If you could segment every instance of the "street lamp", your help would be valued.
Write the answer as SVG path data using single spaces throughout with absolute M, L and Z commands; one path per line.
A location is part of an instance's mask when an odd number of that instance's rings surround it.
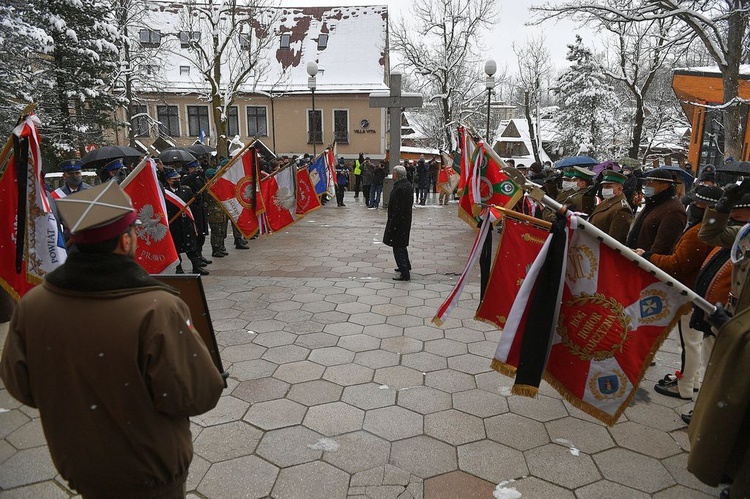
M 490 138 L 490 109 L 492 92 L 495 85 L 495 80 L 494 75 L 497 70 L 497 63 L 492 59 L 485 61 L 484 70 L 487 76 L 486 81 L 486 88 L 488 93 L 487 110 L 486 140 L 489 144 Z M 492 147 L 491 143 L 488 147 Z
M 317 127 L 316 126 L 317 122 L 315 108 L 315 102 L 314 98 L 316 86 L 316 76 L 318 72 L 318 65 L 314 60 L 307 63 L 306 69 L 309 76 L 308 81 L 308 87 L 311 91 L 312 107 L 312 119 L 311 121 L 313 149 L 313 159 L 316 155 Z

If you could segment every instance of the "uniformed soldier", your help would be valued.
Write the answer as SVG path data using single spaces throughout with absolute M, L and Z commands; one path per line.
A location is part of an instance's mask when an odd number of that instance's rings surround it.
M 201 192 L 206 183 L 198 160 L 194 160 L 186 164 L 183 171 L 182 184 L 190 188 L 195 199 L 190 206 L 194 217 L 197 232 L 196 241 L 196 251 L 200 259 L 207 265 L 213 262 L 203 256 L 202 251 L 209 230 L 206 203 L 207 192 Z
M 227 225 L 229 218 L 218 202 L 214 197 L 209 195 L 207 198 L 208 220 L 210 231 L 210 241 L 212 249 L 212 257 L 221 258 L 228 255 L 225 245 L 225 240 L 227 236 Z M 211 179 L 216 173 L 218 169 L 210 168 L 206 170 L 206 179 Z
M 124 167 L 125 166 L 122 158 L 118 158 L 111 161 L 104 166 L 104 170 L 106 171 L 108 176 L 104 182 L 114 181 L 119 185 L 124 179 L 128 175 Z
M 205 264 L 199 257 L 196 250 L 196 231 L 195 224 L 185 210 L 170 224 L 170 231 L 178 254 L 185 253 L 193 265 L 192 274 L 208 275 L 210 273 L 204 269 Z M 167 178 L 168 184 L 166 189 L 170 191 L 185 202 L 189 201 L 193 196 L 193 192 L 189 187 L 181 186 L 181 176 L 177 171 L 173 170 L 167 173 Z M 168 219 L 171 220 L 178 213 L 179 209 L 174 203 L 166 202 Z M 175 273 L 183 273 L 181 256 L 179 256 L 180 262 Z
M 64 185 L 52 192 L 52 197 L 55 199 L 60 199 L 74 193 L 91 188 L 90 185 L 82 180 L 81 166 L 82 166 L 81 160 L 77 159 L 71 159 L 60 162 L 59 166 L 63 174 Z
M 578 166 L 573 166 L 565 175 L 569 177 L 574 192 L 565 199 L 563 203 L 568 209 L 579 212 L 590 214 L 593 210 L 596 204 L 596 199 L 594 194 L 588 192 L 588 188 L 590 187 L 595 175 L 591 170 Z
M 633 218 L 633 213 L 623 192 L 624 185 L 627 180 L 626 176 L 621 173 L 606 169 L 603 174 L 602 185 L 602 193 L 603 201 L 594 208 L 588 220 L 592 224 L 621 243 L 625 243 Z

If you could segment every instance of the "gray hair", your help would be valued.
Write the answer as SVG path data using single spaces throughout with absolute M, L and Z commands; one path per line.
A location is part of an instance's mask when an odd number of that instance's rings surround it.
M 396 178 L 401 179 L 406 177 L 406 170 L 404 166 L 398 165 L 393 167 L 393 174 L 394 178 Z

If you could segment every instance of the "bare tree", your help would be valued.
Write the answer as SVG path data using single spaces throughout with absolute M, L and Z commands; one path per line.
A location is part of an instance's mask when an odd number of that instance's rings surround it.
M 748 28 L 750 17 L 750 0 L 716 0 L 708 2 L 701 0 L 608 0 L 599 2 L 587 0 L 574 0 L 556 4 L 549 2 L 531 9 L 537 13 L 536 22 L 558 17 L 566 17 L 576 19 L 584 23 L 598 22 L 614 25 L 618 23 L 650 23 L 658 21 L 675 20 L 677 28 L 666 34 L 666 46 L 678 40 L 689 42 L 698 38 L 705 47 L 722 74 L 723 84 L 723 120 L 725 131 L 725 155 L 739 157 L 741 150 L 741 123 L 742 101 L 738 96 L 739 69 L 741 62 L 749 57 Z
M 457 122 L 468 109 L 476 106 L 477 86 L 483 79 L 478 73 L 480 66 L 479 40 L 482 29 L 493 26 L 497 19 L 496 6 L 498 0 L 414 0 L 408 20 L 400 19 L 393 23 L 391 34 L 391 48 L 402 55 L 405 61 L 403 65 L 407 72 L 411 72 L 420 90 L 428 96 L 427 100 L 438 104 L 441 112 L 442 132 L 445 138 L 445 146 L 450 147 L 453 141 L 450 124 Z
M 541 147 L 541 139 L 539 127 L 539 110 L 542 88 L 542 84 L 547 84 L 552 71 L 551 57 L 545 43 L 545 38 L 541 36 L 528 39 L 524 46 L 518 47 L 514 44 L 513 49 L 518 59 L 518 81 L 524 96 L 524 112 L 528 127 L 535 161 L 540 164 L 542 163 L 539 151 Z M 537 127 L 532 120 L 532 113 L 537 119 Z

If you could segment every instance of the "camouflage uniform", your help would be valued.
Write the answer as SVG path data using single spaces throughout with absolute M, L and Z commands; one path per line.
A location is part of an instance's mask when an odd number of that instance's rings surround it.
M 218 256 L 217 253 L 226 253 L 225 242 L 227 235 L 227 230 L 228 216 L 216 200 L 212 196 L 208 196 L 208 219 L 210 230 L 210 241 L 214 257 Z

